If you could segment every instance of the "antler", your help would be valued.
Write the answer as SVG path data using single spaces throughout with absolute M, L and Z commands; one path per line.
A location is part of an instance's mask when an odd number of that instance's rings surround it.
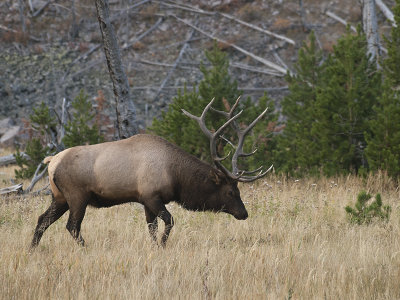
M 253 171 L 243 171 L 238 169 L 237 164 L 238 157 L 246 157 L 254 154 L 257 149 L 250 153 L 243 153 L 244 138 L 256 124 L 267 112 L 268 108 L 265 109 L 249 126 L 242 130 L 239 127 L 235 120 L 241 115 L 242 111 L 235 115 L 233 115 L 235 109 L 237 108 L 240 98 L 239 96 L 235 103 L 232 107 L 229 112 L 227 112 L 216 110 L 211 107 L 215 99 L 214 97 L 203 111 L 200 117 L 195 116 L 182 109 L 182 112 L 187 116 L 197 121 L 202 131 L 210 140 L 210 148 L 211 156 L 216 166 L 228 176 L 235 180 L 243 182 L 251 182 L 265 176 L 273 167 L 272 165 L 268 170 L 264 171 L 262 166 Z M 220 162 L 227 158 L 231 153 L 224 157 L 219 157 L 217 151 L 217 141 L 218 136 L 222 138 L 230 144 L 235 150 L 232 159 L 232 173 Z M 205 115 L 210 108 L 229 119 L 217 130 L 213 133 L 205 126 Z M 221 136 L 222 131 L 230 124 L 238 136 L 238 145 L 236 146 L 228 140 Z M 259 173 L 254 176 L 247 176 L 257 172 Z

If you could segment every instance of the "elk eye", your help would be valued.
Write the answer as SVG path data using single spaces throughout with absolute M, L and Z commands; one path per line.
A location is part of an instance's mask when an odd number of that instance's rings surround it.
M 228 193 L 229 196 L 234 196 L 233 191 L 231 190 L 229 190 Z

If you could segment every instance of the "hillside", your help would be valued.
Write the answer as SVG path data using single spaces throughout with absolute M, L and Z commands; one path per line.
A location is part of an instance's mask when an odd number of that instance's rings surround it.
M 140 127 L 144 129 L 166 107 L 179 88 L 184 86 L 193 87 L 202 79 L 198 67 L 201 61 L 205 61 L 204 50 L 212 46 L 211 36 L 221 39 L 219 46 L 230 54 L 231 74 L 237 81 L 245 96 L 251 95 L 255 100 L 266 91 L 278 103 L 287 92 L 286 84 L 282 72 L 267 66 L 269 62 L 283 69 L 291 69 L 302 42 L 311 30 L 315 31 L 320 47 L 328 54 L 339 36 L 346 30 L 345 26 L 327 15 L 328 11 L 355 25 L 361 22 L 361 5 L 357 0 L 313 1 L 254 1 L 236 0 L 214 1 L 209 0 L 177 2 L 173 1 L 152 1 L 112 0 L 110 4 L 111 14 L 122 51 L 124 66 L 130 82 L 133 100 L 137 108 Z M 73 99 L 83 87 L 91 97 L 96 97 L 100 89 L 104 92 L 109 113 L 112 119 L 114 114 L 112 89 L 101 44 L 101 38 L 93 1 L 86 0 L 77 2 L 71 0 L 49 1 L 21 1 L 24 5 L 21 16 L 19 1 L 1 0 L 0 5 L 0 70 L 0 119 L 11 116 L 18 122 L 29 115 L 33 106 L 43 101 L 54 107 L 60 107 L 63 98 Z M 382 33 L 388 32 L 390 25 L 382 13 L 377 8 L 379 27 Z M 391 8 L 394 4 L 393 0 L 384 2 Z M 257 30 L 242 22 L 257 26 Z

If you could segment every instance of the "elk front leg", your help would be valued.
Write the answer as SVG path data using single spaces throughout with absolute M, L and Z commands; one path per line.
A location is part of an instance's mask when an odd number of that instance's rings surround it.
M 161 246 L 165 247 L 168 238 L 171 230 L 174 225 L 174 221 L 172 216 L 166 208 L 164 204 L 161 199 L 156 197 L 157 198 L 152 198 L 147 201 L 145 201 L 145 205 L 150 211 L 150 212 L 163 220 L 165 224 L 165 229 L 161 239 Z
M 159 217 L 164 221 L 165 225 L 165 230 L 161 239 L 161 244 L 164 248 L 165 246 L 171 230 L 174 225 L 174 221 L 172 216 L 164 206 L 165 209 L 160 212 Z

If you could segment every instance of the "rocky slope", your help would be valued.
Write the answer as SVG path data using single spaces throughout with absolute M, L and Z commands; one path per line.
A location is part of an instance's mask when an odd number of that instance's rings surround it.
M 169 103 L 179 88 L 185 84 L 189 87 L 196 86 L 202 77 L 198 67 L 199 63 L 205 60 L 204 51 L 212 46 L 211 36 L 223 39 L 226 43 L 220 41 L 219 46 L 230 54 L 232 76 L 236 78 L 245 95 L 249 95 L 256 99 L 266 91 L 278 103 L 287 91 L 283 73 L 269 67 L 262 59 L 291 70 L 299 48 L 310 30 L 314 30 L 321 48 L 328 53 L 337 39 L 345 30 L 344 25 L 326 15 L 329 10 L 352 24 L 361 23 L 361 6 L 358 0 L 311 1 L 258 0 L 254 1 L 238 0 L 164 1 L 110 0 L 111 14 L 122 51 L 122 55 L 132 91 L 132 97 L 137 108 L 140 127 L 144 129 Z M 107 103 L 106 110 L 113 119 L 113 93 L 101 44 L 101 39 L 93 1 L 51 0 L 21 1 L 24 5 L 22 15 L 18 1 L 0 0 L 0 95 L 0 120 L 10 116 L 18 123 L 27 118 L 33 107 L 42 101 L 59 110 L 63 97 L 72 100 L 82 88 L 93 98 L 97 96 L 99 89 L 103 92 Z M 390 29 L 390 24 L 377 8 L 380 30 L 384 33 Z M 275 34 L 274 36 L 247 26 L 236 21 L 244 21 Z M 394 0 L 384 1 L 389 7 L 393 6 Z M 277 35 L 289 38 L 291 42 Z M 23 23 L 27 29 L 23 33 Z M 196 31 L 188 25 L 196 26 Z M 182 48 L 188 40 L 183 53 Z

